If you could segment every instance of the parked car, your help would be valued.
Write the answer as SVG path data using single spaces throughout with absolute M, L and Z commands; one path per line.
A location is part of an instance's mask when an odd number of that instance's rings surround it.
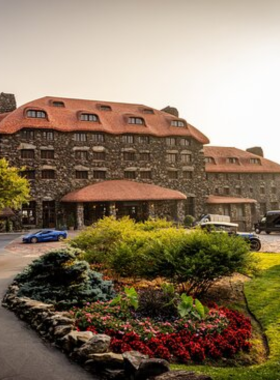
M 272 232 L 280 232 L 280 210 L 272 210 L 270 211 L 269 211 L 263 216 L 259 222 L 254 225 L 256 234 L 260 234 L 263 230 L 264 231 L 268 234 Z
M 35 243 L 40 242 L 57 241 L 61 241 L 67 238 L 67 232 L 65 231 L 53 230 L 47 229 L 43 229 L 45 230 L 40 230 L 34 233 L 31 233 L 27 235 L 23 236 L 22 241 L 24 243 Z
M 254 233 L 243 232 L 239 232 L 237 231 L 238 227 L 237 223 L 224 222 L 208 221 L 210 222 L 206 222 L 200 223 L 200 227 L 203 229 L 207 229 L 209 232 L 214 231 L 219 231 L 226 232 L 230 235 L 237 236 L 239 236 L 250 242 L 250 245 L 251 251 L 259 251 L 261 248 L 261 242 L 258 236 Z

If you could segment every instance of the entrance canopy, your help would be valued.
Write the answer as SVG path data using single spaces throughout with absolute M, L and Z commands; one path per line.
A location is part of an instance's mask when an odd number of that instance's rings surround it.
M 125 180 L 110 180 L 90 185 L 67 194 L 60 200 L 63 202 L 104 202 L 127 201 L 149 201 L 172 200 L 183 200 L 187 198 L 183 193 L 154 185 Z

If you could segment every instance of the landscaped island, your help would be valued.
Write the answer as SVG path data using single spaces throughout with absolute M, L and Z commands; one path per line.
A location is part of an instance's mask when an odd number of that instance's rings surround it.
M 5 299 L 5 303 L 34 325 L 41 329 L 40 333 L 47 339 L 53 340 L 76 360 L 91 368 L 100 369 L 100 363 L 105 357 L 110 370 L 122 371 L 129 352 L 137 352 L 138 368 L 147 367 L 160 368 L 156 374 L 148 371 L 146 377 L 159 375 L 169 369 L 166 361 L 175 364 L 188 364 L 187 371 L 191 364 L 203 363 L 208 366 L 194 368 L 204 368 L 210 371 L 211 367 L 255 364 L 265 360 L 256 354 L 262 335 L 253 320 L 253 328 L 248 314 L 236 310 L 237 306 L 246 313 L 246 308 L 236 304 L 224 305 L 216 298 L 211 300 L 209 290 L 216 281 L 237 271 L 252 273 L 257 266 L 254 254 L 250 253 L 248 244 L 242 239 L 219 233 L 206 233 L 199 230 L 188 232 L 163 220 L 149 221 L 137 224 L 128 218 L 118 221 L 111 218 L 105 218 L 82 232 L 70 242 L 71 248 L 54 250 L 35 261 L 16 277 L 15 282 Z M 102 340 L 102 351 L 96 352 L 96 341 Z M 30 310 L 43 304 L 43 310 L 36 314 Z M 214 369 L 213 378 L 220 375 L 219 369 Z M 97 270 L 104 272 L 103 277 Z M 228 371 L 221 368 L 221 373 Z

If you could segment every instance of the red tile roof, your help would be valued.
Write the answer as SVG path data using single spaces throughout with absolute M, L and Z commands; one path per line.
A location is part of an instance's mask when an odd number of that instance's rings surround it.
M 206 201 L 207 204 L 242 204 L 253 203 L 257 203 L 257 201 L 253 199 L 245 198 L 227 197 L 210 195 Z
M 0 122 L 6 117 L 11 113 L 3 113 L 1 114 L 0 115 Z
M 190 124 L 186 123 L 186 127 L 177 127 L 171 126 L 171 120 L 179 119 L 165 112 L 153 109 L 153 114 L 144 113 L 143 109 L 151 108 L 143 105 L 97 101 L 51 97 L 45 97 L 30 102 L 20 107 L 8 115 L 0 124 L 0 133 L 7 134 L 12 134 L 23 128 L 37 128 L 52 129 L 64 132 L 83 131 L 95 131 L 118 135 L 119 134 L 131 133 L 158 136 L 162 137 L 169 136 L 187 136 L 192 137 L 203 144 L 209 143 L 208 138 Z M 24 117 L 27 109 L 46 111 L 48 119 L 28 118 Z M 80 112 L 97 114 L 100 122 L 91 122 L 81 121 L 77 118 Z M 129 116 L 140 117 L 145 120 L 145 125 L 128 124 L 127 119 Z M 66 107 L 53 107 L 52 101 L 59 102 L 63 102 Z M 113 111 L 104 111 L 100 110 L 100 105 L 110 106 Z
M 63 202 L 93 202 L 116 201 L 142 201 L 173 200 L 183 200 L 187 198 L 184 194 L 178 191 L 172 190 L 149 184 L 125 180 L 111 180 L 109 181 L 105 181 L 91 185 L 67 194 L 60 200 Z
M 206 172 L 213 172 L 236 173 L 280 173 L 280 165 L 274 162 L 249 152 L 241 150 L 236 148 L 230 147 L 226 147 L 204 146 L 204 153 L 205 157 L 212 157 L 215 161 L 212 163 L 205 163 Z M 228 163 L 227 160 L 229 158 L 237 158 L 237 163 Z M 261 164 L 255 164 L 250 162 L 250 159 L 258 159 Z

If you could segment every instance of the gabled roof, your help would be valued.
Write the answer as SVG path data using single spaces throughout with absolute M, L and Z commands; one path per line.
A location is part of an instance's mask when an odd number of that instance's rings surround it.
M 177 120 L 178 118 L 165 112 L 154 109 L 145 105 L 87 100 L 65 98 L 49 97 L 44 97 L 39 99 L 32 101 L 20 107 L 11 113 L 0 122 L 0 134 L 12 134 L 23 128 L 38 128 L 51 129 L 63 132 L 84 131 L 92 131 L 101 132 L 118 135 L 128 133 L 150 135 L 162 137 L 171 136 L 182 136 L 191 137 L 203 144 L 209 143 L 209 139 L 193 126 L 184 121 L 186 125 L 185 127 L 177 127 L 171 126 L 171 120 Z M 31 118 L 27 118 L 25 114 L 28 109 L 45 111 L 47 114 L 47 119 Z M 92 113 L 98 116 L 100 122 L 94 122 L 80 121 L 78 117 L 80 112 L 85 113 Z M 145 125 L 128 124 L 127 120 L 129 116 L 140 117 L 145 120 Z M 113 111 L 104 111 L 100 109 L 100 105 L 110 106 Z M 53 106 L 53 102 L 63 102 L 66 107 L 57 107 Z M 153 113 L 151 114 L 143 112 L 143 109 L 152 109 Z
M 81 189 L 66 194 L 61 200 L 63 202 L 94 202 L 117 201 L 146 201 L 169 200 L 183 200 L 187 198 L 184 194 L 178 191 L 172 190 L 155 185 L 125 180 L 109 180 L 87 186 Z
M 205 164 L 206 172 L 221 173 L 280 173 L 280 165 L 274 162 L 249 152 L 245 151 L 232 147 L 224 147 L 208 146 L 204 146 L 204 156 L 213 158 L 215 162 L 210 162 Z M 236 163 L 231 163 L 227 162 L 229 158 L 237 158 Z M 258 163 L 252 163 L 252 161 L 260 162 Z
M 253 199 L 247 198 L 228 197 L 218 196 L 213 195 L 209 195 L 206 201 L 207 204 L 240 204 L 257 203 L 257 201 Z

